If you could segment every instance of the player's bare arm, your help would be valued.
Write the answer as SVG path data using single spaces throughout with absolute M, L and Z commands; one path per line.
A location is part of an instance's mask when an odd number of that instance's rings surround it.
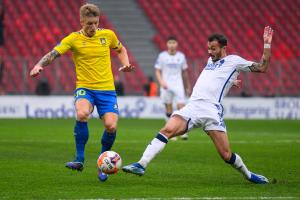
M 188 96 L 190 96 L 192 92 L 191 87 L 189 80 L 189 77 L 187 69 L 186 69 L 182 71 L 182 76 L 185 88 L 186 94 Z
M 273 33 L 273 29 L 271 27 L 267 26 L 266 28 L 265 26 L 263 37 L 264 42 L 264 46 L 263 55 L 261 60 L 259 63 L 255 63 L 251 66 L 249 67 L 252 72 L 258 72 L 265 73 L 267 70 L 269 65 L 271 54 L 271 45 Z
M 156 69 L 155 71 L 155 75 L 157 80 L 158 81 L 160 86 L 165 89 L 168 89 L 168 87 L 166 83 L 163 79 L 162 77 L 161 70 L 160 69 Z
M 122 46 L 122 48 L 121 49 L 117 51 L 118 55 L 118 59 L 119 59 L 122 65 L 121 69 L 120 67 L 119 70 L 120 71 L 125 72 L 129 72 L 133 71 L 135 67 L 130 64 L 129 61 L 129 60 L 126 48 Z
M 48 53 L 44 56 L 41 59 L 34 67 L 30 72 L 30 76 L 34 77 L 40 74 L 44 67 L 49 65 L 51 63 L 58 57 L 61 55 L 55 50 L 52 50 L 52 51 Z

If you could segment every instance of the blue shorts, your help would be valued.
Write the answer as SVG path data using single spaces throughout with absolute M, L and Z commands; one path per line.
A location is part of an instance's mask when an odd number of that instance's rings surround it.
M 86 99 L 91 103 L 93 107 L 96 106 L 97 110 L 98 113 L 100 118 L 106 113 L 111 112 L 116 113 L 118 116 L 119 112 L 118 111 L 117 96 L 115 91 L 110 91 L 92 90 L 84 88 L 79 88 L 75 90 L 74 94 L 75 98 L 75 103 L 78 99 L 82 99 L 82 98 Z

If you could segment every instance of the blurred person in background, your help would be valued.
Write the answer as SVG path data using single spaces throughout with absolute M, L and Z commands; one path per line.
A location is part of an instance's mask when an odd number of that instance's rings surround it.
M 150 76 L 148 77 L 148 81 L 144 86 L 144 96 L 152 97 L 156 97 L 158 93 L 158 90 L 157 85 L 154 80 L 152 76 Z
M 0 0 L 0 46 L 4 45 L 4 23 L 3 25 L 4 19 L 4 8 L 2 0 Z
M 177 50 L 178 46 L 178 42 L 175 36 L 168 36 L 166 43 L 167 50 L 160 53 L 156 61 L 155 66 L 155 74 L 158 82 L 160 86 L 160 97 L 165 106 L 166 112 L 166 117 L 168 121 L 173 112 L 173 104 L 175 104 L 178 110 L 184 106 L 186 102 L 186 96 L 191 96 L 191 87 L 189 82 L 188 73 L 187 69 L 188 67 L 185 55 L 181 52 Z M 185 140 L 188 139 L 188 135 L 186 133 L 180 137 Z M 177 138 L 175 137 L 171 140 L 176 140 Z
M 121 80 L 119 77 L 120 76 L 115 76 L 114 82 L 115 86 L 115 91 L 116 89 L 117 96 L 123 96 L 125 95 L 123 82 Z
M 36 87 L 35 93 L 37 94 L 35 95 L 46 96 L 51 94 L 51 88 L 47 79 L 48 78 L 42 78 L 38 83 Z

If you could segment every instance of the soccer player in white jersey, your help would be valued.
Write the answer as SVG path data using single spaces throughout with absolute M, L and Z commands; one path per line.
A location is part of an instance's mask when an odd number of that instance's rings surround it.
M 160 53 L 156 61 L 155 66 L 155 74 L 160 86 L 160 95 L 161 99 L 165 106 L 167 119 L 169 119 L 173 112 L 173 104 L 175 104 L 178 110 L 182 108 L 185 104 L 186 100 L 186 95 L 189 96 L 191 95 L 191 89 L 190 84 L 188 78 L 188 73 L 187 69 L 188 67 L 186 59 L 184 54 L 177 50 L 178 44 L 176 37 L 170 36 L 167 40 L 166 44 L 167 50 Z M 180 137 L 183 139 L 187 139 L 189 135 L 185 134 Z M 171 138 L 176 140 L 176 137 Z
M 271 44 L 273 33 L 272 27 L 265 27 L 263 36 L 264 46 L 262 58 L 259 63 L 248 61 L 236 55 L 227 55 L 226 51 L 227 41 L 224 35 L 216 34 L 211 35 L 208 39 L 208 50 L 209 58 L 206 66 L 200 75 L 194 87 L 189 103 L 179 111 L 175 111 L 170 119 L 157 135 L 150 143 L 147 147 L 141 159 L 136 163 L 123 167 L 123 171 L 139 175 L 143 175 L 147 166 L 153 158 L 163 150 L 169 139 L 175 136 L 183 134 L 195 127 L 202 127 L 205 132 L 209 135 L 222 159 L 244 175 L 245 178 L 251 182 L 259 184 L 264 184 L 269 182 L 267 178 L 261 175 L 256 174 L 248 170 L 242 159 L 238 154 L 231 151 L 225 125 L 223 118 L 223 113 L 222 100 L 232 86 L 233 82 L 241 71 L 258 72 L 265 73 L 268 67 L 271 55 Z

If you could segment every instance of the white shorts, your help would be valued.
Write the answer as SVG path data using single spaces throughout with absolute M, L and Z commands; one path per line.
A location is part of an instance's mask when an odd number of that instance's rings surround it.
M 178 104 L 185 104 L 186 102 L 185 91 L 183 90 L 177 89 L 179 90 L 172 90 L 168 89 L 168 90 L 161 88 L 160 91 L 160 97 L 163 103 L 166 104 L 173 104 L 174 102 Z
M 177 111 L 176 111 L 171 115 L 178 115 L 182 117 L 188 122 L 187 127 L 187 131 L 188 131 L 195 127 L 202 127 L 204 131 L 214 130 L 226 132 L 226 126 L 223 117 L 223 106 L 220 104 L 216 104 L 203 100 L 193 100 L 195 101 L 191 101 L 185 106 L 181 109 Z

